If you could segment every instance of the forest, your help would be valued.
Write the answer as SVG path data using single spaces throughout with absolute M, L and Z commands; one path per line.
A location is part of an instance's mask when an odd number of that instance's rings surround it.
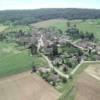
M 47 8 L 49 9 L 44 9 L 28 10 L 4 10 L 0 11 L 0 23 L 9 24 L 10 22 L 16 25 L 19 24 L 26 25 L 41 21 L 51 19 L 57 19 L 62 18 L 70 20 L 75 19 L 80 19 L 84 20 L 89 19 L 96 19 L 100 18 L 100 10 L 94 9 L 86 9 L 70 8 L 52 8 L 54 9 Z

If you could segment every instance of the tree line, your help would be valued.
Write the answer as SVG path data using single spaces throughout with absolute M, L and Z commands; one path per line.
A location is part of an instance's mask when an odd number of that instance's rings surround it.
M 47 8 L 49 9 L 45 9 L 29 10 L 8 10 L 0 11 L 0 23 L 10 24 L 9 23 L 11 22 L 15 24 L 29 24 L 45 20 L 52 19 L 63 18 L 71 20 L 72 19 L 84 19 L 82 20 L 91 19 L 95 19 L 100 18 L 100 10 L 94 9 L 80 9 L 74 8 L 76 9 L 72 8 L 62 8 L 64 9 L 58 8 L 53 9 Z
M 72 26 L 70 29 L 69 27 L 66 31 L 67 35 L 68 35 L 75 39 L 79 38 L 82 39 L 87 39 L 91 41 L 94 41 L 95 39 L 94 33 L 88 32 L 84 32 L 79 30 L 79 29 L 75 27 L 73 28 Z

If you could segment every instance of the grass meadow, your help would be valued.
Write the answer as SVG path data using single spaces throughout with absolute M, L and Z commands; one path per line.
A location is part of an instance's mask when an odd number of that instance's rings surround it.
M 16 48 L 16 44 L 12 43 L 8 43 L 0 42 L 0 77 L 5 77 L 10 75 L 19 73 L 24 71 L 31 70 L 32 66 L 34 65 L 38 67 L 44 66 L 48 65 L 47 64 L 43 58 L 39 56 L 35 55 L 33 56 L 32 57 L 29 50 L 27 50 L 21 51 Z

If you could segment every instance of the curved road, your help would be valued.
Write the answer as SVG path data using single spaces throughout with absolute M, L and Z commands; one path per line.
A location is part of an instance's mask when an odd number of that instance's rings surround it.
M 87 61 L 81 60 L 81 61 L 72 71 L 69 75 L 67 74 L 65 74 L 63 73 L 53 66 L 52 62 L 49 60 L 49 58 L 42 53 L 39 52 L 40 46 L 41 46 L 41 42 L 42 40 L 43 43 L 42 39 L 42 35 L 40 38 L 40 39 L 41 41 L 40 41 L 38 43 L 38 47 L 37 51 L 48 63 L 49 67 L 55 71 L 57 73 L 59 74 L 57 75 L 61 75 L 60 76 L 65 78 L 68 79 L 69 79 L 69 76 L 74 74 L 79 68 L 83 63 L 85 63 L 96 62 L 96 61 Z M 74 43 L 71 42 L 67 40 L 67 42 L 68 42 L 75 47 L 79 48 L 79 49 L 83 50 L 85 49 L 79 46 Z M 97 61 L 97 63 L 98 62 L 100 61 Z
M 59 74 L 57 75 L 61 75 L 60 76 L 65 78 L 68 79 L 70 77 L 68 76 L 70 75 L 66 74 L 63 73 L 53 66 L 52 62 L 48 59 L 48 57 L 41 53 L 39 53 L 48 63 L 49 67 L 55 71 L 57 73 Z

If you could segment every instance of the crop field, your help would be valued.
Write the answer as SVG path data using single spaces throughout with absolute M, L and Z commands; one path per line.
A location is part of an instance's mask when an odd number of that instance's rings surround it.
M 54 20 L 49 20 L 40 22 L 33 24 L 33 26 L 38 27 L 43 27 L 43 28 L 55 26 L 58 24 L 60 24 L 58 25 L 62 30 L 64 27 L 64 25 L 66 25 L 66 21 L 68 20 L 62 19 L 52 19 Z M 61 24 L 61 28 L 59 25 Z M 67 26 L 65 26 L 65 27 L 66 27 Z
M 30 51 L 27 50 L 21 51 L 16 48 L 16 44 L 12 43 L 6 43 L 2 42 L 2 44 L 0 41 L 0 77 L 4 77 L 10 75 L 19 73 L 24 71 L 29 70 L 32 68 L 32 65 L 40 66 L 40 67 L 45 65 L 46 67 L 46 63 L 44 59 L 42 59 L 42 57 L 33 56 L 33 57 L 31 56 Z
M 8 26 L 7 26 L 0 24 L 0 32 L 4 31 Z
M 77 82 L 76 87 L 76 91 L 75 96 L 76 94 L 75 99 L 76 100 L 80 100 L 81 97 L 81 100 L 99 100 L 100 98 L 100 81 L 97 80 L 88 74 L 89 73 L 83 72 L 80 76 Z
M 31 25 L 6 25 L 0 24 L 0 32 L 10 33 L 19 32 L 21 30 L 24 32 L 31 32 Z
M 91 76 L 94 78 L 97 78 L 95 79 L 100 80 L 100 64 L 97 64 L 93 65 L 91 63 L 85 71 L 86 72 Z
M 6 32 L 19 32 L 20 30 L 25 31 L 25 32 L 30 31 L 30 27 L 25 25 L 12 25 L 8 27 L 5 31 Z
M 57 100 L 59 98 L 60 94 L 58 91 L 57 91 L 51 86 L 38 76 L 36 74 L 32 74 L 29 72 L 26 72 L 16 75 L 1 79 L 0 80 L 0 100 Z
M 99 19 L 97 20 L 88 20 L 84 21 L 80 20 L 70 20 L 70 21 L 62 19 L 53 19 L 55 20 L 51 20 L 35 23 L 37 24 L 33 24 L 33 26 L 40 27 L 44 27 L 42 28 L 49 27 L 55 27 L 62 30 L 62 31 L 66 31 L 68 29 L 67 24 L 67 22 L 70 22 L 71 25 L 75 25 L 74 24 L 80 29 L 80 31 L 86 32 L 90 32 L 95 33 L 93 34 L 97 37 L 96 38 L 100 40 L 100 20 Z
M 85 70 L 84 69 L 84 73 L 83 71 L 78 78 L 77 82 L 76 83 L 76 91 L 75 96 L 76 94 L 76 99 L 74 100 L 80 100 L 81 97 L 81 100 L 99 100 L 100 98 L 100 93 L 99 95 L 100 91 L 100 64 L 98 63 L 96 64 L 89 64 Z
M 95 100 L 99 100 L 98 97 L 98 95 L 100 99 L 100 94 L 99 96 L 100 90 L 100 79 L 99 81 L 100 77 L 100 62 L 94 62 L 96 63 L 92 62 L 94 63 L 89 62 L 91 63 L 85 63 L 81 65 L 81 66 L 73 76 L 73 79 L 72 80 L 68 80 L 68 81 L 65 85 L 64 84 L 60 90 L 63 94 L 59 100 L 66 100 L 67 97 L 68 99 L 69 100 L 79 100 L 81 99 L 79 98 L 83 98 L 80 100 Z M 84 92 L 88 90 L 84 90 L 87 89 L 90 91 L 87 91 L 91 93 L 88 95 L 87 94 L 89 93 L 84 94 L 86 93 Z M 90 95 L 91 97 L 93 94 L 95 99 L 90 99 L 90 98 L 89 96 Z M 87 99 L 86 96 L 88 96 L 89 98 L 89 99 Z M 84 88 L 82 92 L 81 91 L 84 86 Z M 90 87 L 88 85 L 89 83 Z M 93 85 L 93 89 L 92 87 Z M 93 92 L 90 92 L 91 91 Z

